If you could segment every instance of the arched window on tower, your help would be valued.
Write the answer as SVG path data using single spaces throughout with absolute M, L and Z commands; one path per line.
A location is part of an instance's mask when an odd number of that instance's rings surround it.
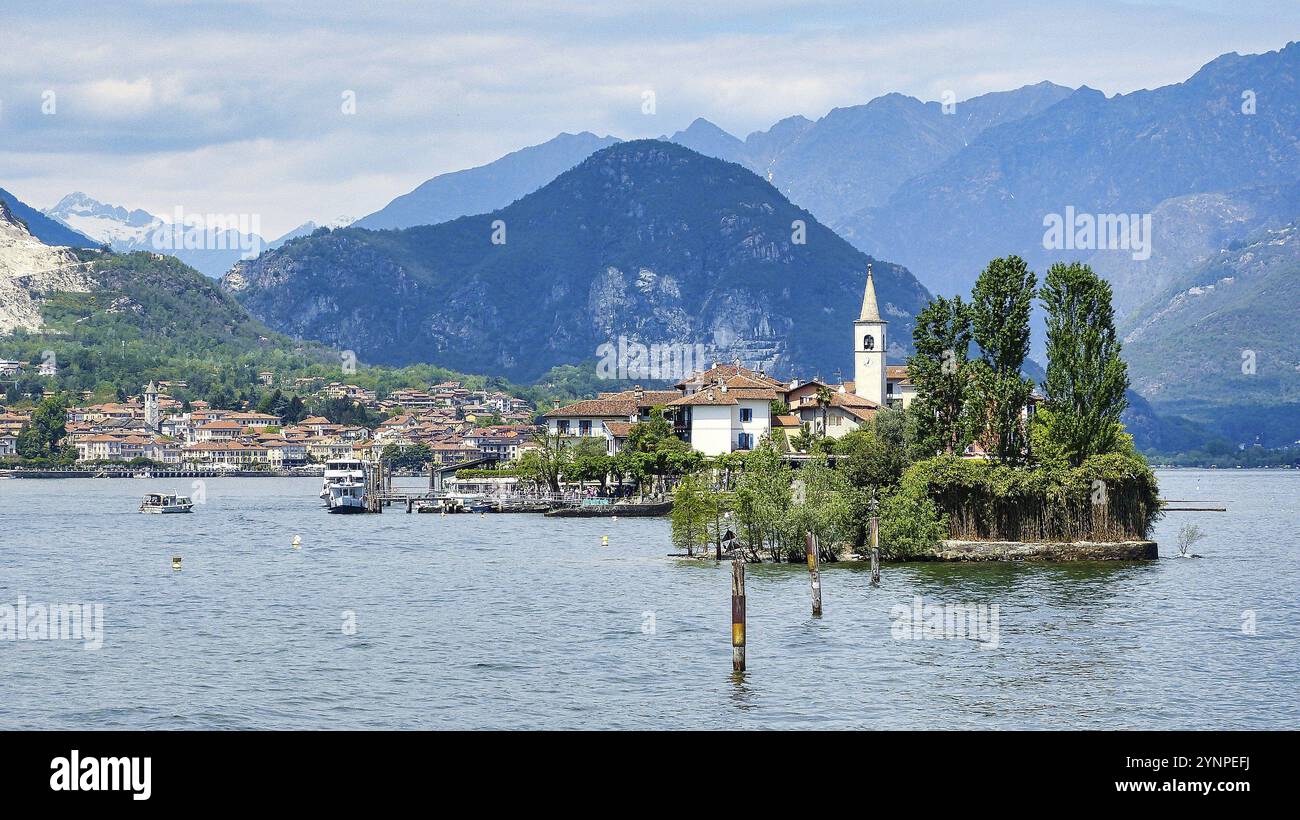
M 874 338 L 870 333 L 863 336 L 863 350 L 870 351 L 874 350 Z

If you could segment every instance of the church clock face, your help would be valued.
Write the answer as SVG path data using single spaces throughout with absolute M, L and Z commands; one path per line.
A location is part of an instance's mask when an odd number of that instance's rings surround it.
M 867 333 L 863 338 L 863 349 L 866 351 L 872 351 L 875 347 L 875 341 L 873 335 Z

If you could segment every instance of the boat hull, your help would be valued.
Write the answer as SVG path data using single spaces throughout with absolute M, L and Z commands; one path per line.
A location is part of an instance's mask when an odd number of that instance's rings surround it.
M 328 507 L 328 512 L 332 514 L 355 514 L 366 513 L 367 509 L 363 506 L 355 505 L 337 505 Z

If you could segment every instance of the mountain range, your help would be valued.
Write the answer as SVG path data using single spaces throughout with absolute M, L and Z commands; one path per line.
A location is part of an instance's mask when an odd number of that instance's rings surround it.
M 131 209 L 101 202 L 81 192 L 73 192 L 43 212 L 45 216 L 119 253 L 129 253 L 138 251 L 164 253 L 174 257 L 210 277 L 219 277 L 243 256 L 260 251 L 268 242 L 253 231 L 220 225 L 201 232 L 201 241 L 189 242 L 172 221 L 140 209 Z
M 988 259 L 1017 252 L 1042 274 L 1052 261 L 1083 259 L 1111 282 L 1134 383 L 1155 412 L 1197 417 L 1238 441 L 1285 439 L 1294 396 L 1286 378 L 1233 382 L 1233 373 L 1208 366 L 1192 340 L 1210 333 L 1223 351 L 1255 350 L 1278 367 L 1288 361 L 1277 345 L 1294 335 L 1296 304 L 1278 279 L 1251 266 L 1271 250 L 1288 249 L 1300 205 L 1300 43 L 1275 52 L 1217 57 L 1183 82 L 1109 97 L 1088 87 L 1072 89 L 1046 82 L 960 101 L 926 102 L 894 93 L 814 119 L 791 116 L 741 139 L 702 118 L 654 143 L 579 132 L 516 151 L 486 165 L 434 177 L 342 231 L 309 223 L 270 244 L 261 258 L 239 263 L 224 280 L 229 291 L 277 328 L 368 352 L 381 362 L 424 358 L 473 370 L 525 377 L 552 363 L 583 360 L 609 334 L 706 341 L 724 356 L 775 369 L 847 367 L 828 318 L 824 339 L 815 314 L 839 311 L 844 269 L 859 277 L 868 255 L 875 259 L 898 314 L 915 312 L 916 294 L 966 292 Z M 0 190 L 11 211 L 49 244 L 132 248 L 144 214 L 73 195 L 43 215 Z M 1101 221 L 1124 215 L 1146 232 L 1143 249 L 1083 241 L 1052 247 L 1045 226 L 1065 216 Z M 507 225 L 507 245 L 483 247 L 482 238 L 498 218 Z M 1216 323 L 1196 306 L 1242 311 L 1253 318 Z M 791 244 L 789 224 L 798 218 L 808 225 L 809 246 Z M 902 314 L 890 334 L 896 345 L 909 341 Z M 233 260 L 194 261 L 211 275 Z M 683 174 L 660 174 L 653 166 L 660 156 Z M 832 230 L 857 247 L 834 243 Z M 625 189 L 610 173 L 629 174 Z M 665 142 L 692 150 L 678 155 Z
M 350 349 L 367 361 L 390 364 L 432 361 L 454 369 L 531 379 L 556 365 L 595 360 L 599 346 L 622 336 L 648 344 L 702 345 L 710 360 L 742 361 L 781 374 L 852 372 L 852 323 L 857 317 L 868 264 L 873 264 L 882 309 L 890 323 L 892 357 L 901 363 L 910 347 L 912 320 L 930 296 L 907 270 L 863 255 L 748 169 L 670 143 L 642 140 L 618 143 L 601 150 L 534 193 L 496 211 L 435 225 L 384 232 L 353 228 L 315 233 L 238 265 L 221 281 L 253 314 L 285 332 Z

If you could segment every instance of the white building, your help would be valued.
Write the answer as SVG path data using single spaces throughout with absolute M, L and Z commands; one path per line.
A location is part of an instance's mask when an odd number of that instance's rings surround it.
M 854 324 L 855 365 L 854 391 L 856 395 L 868 400 L 878 407 L 885 405 L 887 392 L 887 374 L 885 357 L 887 348 L 886 328 L 888 323 L 880 317 L 871 268 L 869 264 L 867 277 L 859 319 Z
M 737 363 L 731 366 L 717 365 L 678 384 L 684 394 L 668 404 L 673 415 L 675 431 L 694 449 L 707 455 L 716 455 L 741 450 L 751 450 L 772 431 L 771 402 L 779 398 L 784 385 L 762 373 L 750 370 Z

